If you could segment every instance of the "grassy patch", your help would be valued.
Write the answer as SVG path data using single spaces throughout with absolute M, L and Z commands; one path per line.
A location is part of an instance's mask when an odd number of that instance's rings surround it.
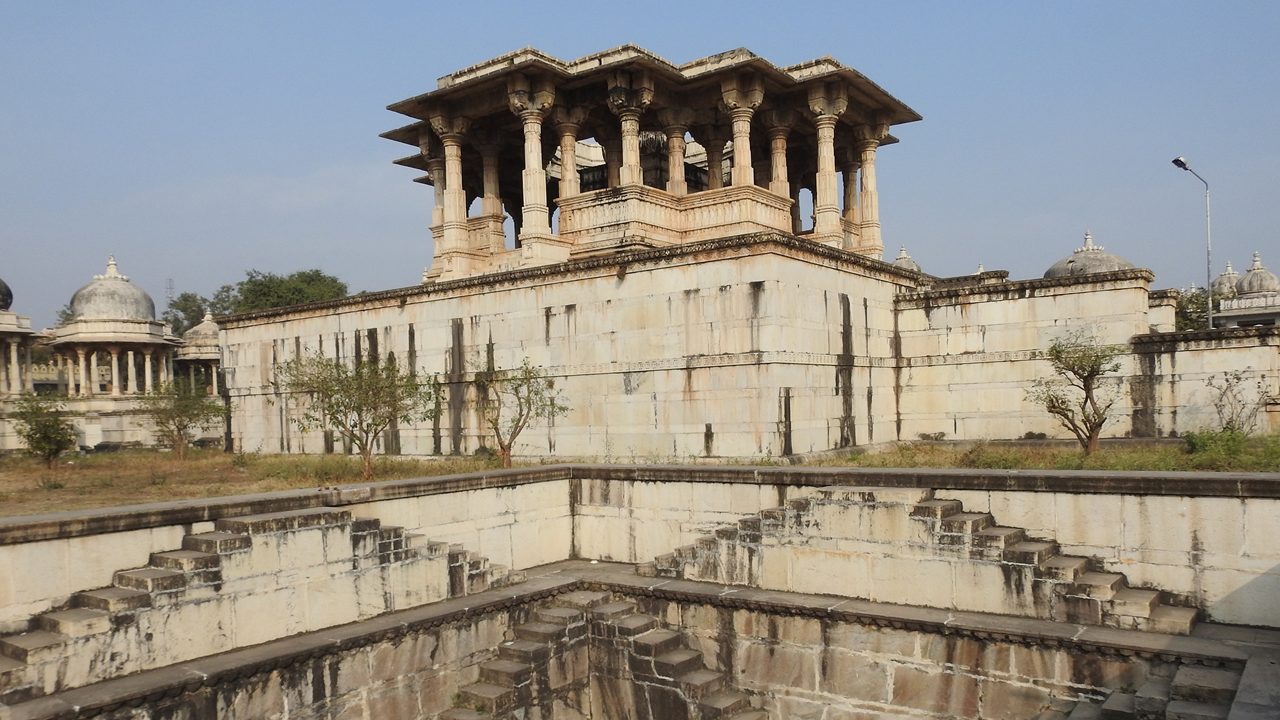
M 141 450 L 64 457 L 49 471 L 39 460 L 20 454 L 0 455 L 0 517 L 182 499 L 343 485 L 360 481 L 360 458 L 336 455 L 266 455 L 232 454 L 211 450 L 192 450 L 186 461 L 179 461 L 170 453 Z M 379 457 L 375 467 L 375 481 L 468 472 L 498 467 L 493 459 Z
M 1280 472 L 1280 435 L 1246 438 L 1240 437 L 1220 438 L 1206 432 L 1188 442 L 1177 443 L 1105 445 L 1091 457 L 1074 447 L 1035 445 L 1020 446 L 1012 443 L 902 443 L 892 448 L 877 452 L 825 457 L 808 464 L 829 467 L 885 467 L 1003 469 L 1192 471 L 1235 471 Z

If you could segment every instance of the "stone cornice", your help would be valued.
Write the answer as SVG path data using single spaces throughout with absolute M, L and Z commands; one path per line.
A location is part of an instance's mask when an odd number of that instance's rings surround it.
M 933 289 L 901 293 L 895 298 L 897 307 L 922 307 L 938 301 L 966 300 L 971 301 L 986 301 L 1024 298 L 1042 291 L 1052 291 L 1062 289 L 1081 291 L 1095 290 L 1097 285 L 1108 283 L 1151 283 L 1155 275 L 1147 269 L 1127 269 L 1102 273 L 1060 278 L 1043 278 Z
M 875 272 L 910 285 L 918 282 L 924 275 L 896 267 L 892 264 L 782 233 L 767 232 L 742 235 L 611 255 L 582 258 L 562 263 L 495 272 L 452 280 L 375 292 L 369 292 L 338 299 L 217 317 L 216 321 L 222 330 L 248 326 L 264 320 L 280 320 L 282 316 L 372 305 L 390 305 L 415 299 L 507 285 L 568 279 L 579 274 L 655 265 L 734 250 L 784 250 Z
M 1217 328 L 1210 330 L 1194 330 L 1158 333 L 1134 336 L 1131 340 L 1135 352 L 1166 352 L 1179 349 L 1187 349 L 1188 344 L 1195 343 L 1258 340 L 1261 345 L 1280 344 L 1280 327 L 1264 326 L 1249 327 Z

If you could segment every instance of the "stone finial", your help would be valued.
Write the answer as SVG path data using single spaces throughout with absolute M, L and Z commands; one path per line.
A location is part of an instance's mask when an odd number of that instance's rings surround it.
M 1264 269 L 1260 257 L 1260 252 L 1256 251 L 1252 255 L 1252 261 L 1251 270 L 1260 270 Z
M 1076 249 L 1074 253 L 1095 252 L 1101 252 L 1105 250 L 1104 247 L 1094 244 L 1092 235 L 1090 231 L 1086 231 L 1084 237 L 1084 243 L 1082 247 Z
M 978 267 L 975 273 L 979 275 L 985 272 L 985 268 L 983 264 L 979 263 Z
M 202 322 L 213 322 L 213 316 L 211 312 L 206 311 L 202 319 Z
M 119 273 L 116 260 L 113 255 L 109 255 L 105 273 L 93 276 L 95 280 L 102 280 L 109 279 L 126 281 L 130 278 Z

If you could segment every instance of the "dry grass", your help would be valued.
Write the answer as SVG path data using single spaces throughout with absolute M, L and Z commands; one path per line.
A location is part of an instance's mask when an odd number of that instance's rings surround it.
M 65 457 L 50 471 L 38 460 L 18 453 L 0 457 L 0 516 L 13 516 L 97 507 L 338 485 L 360 482 L 360 458 L 334 455 L 302 456 L 235 455 L 213 450 L 193 450 L 185 461 L 178 461 L 171 453 L 141 450 Z M 381 480 L 468 472 L 498 467 L 494 460 L 465 458 L 435 459 L 382 457 L 377 460 L 374 479 Z
M 1239 447 L 1213 448 L 1207 451 L 1191 452 L 1186 444 L 1181 442 L 1104 444 L 1096 454 L 1087 457 L 1077 446 L 1004 443 L 906 443 L 878 452 L 825 457 L 807 464 L 830 467 L 900 467 L 999 469 L 1192 471 L 1280 472 L 1280 434 L 1244 439 Z

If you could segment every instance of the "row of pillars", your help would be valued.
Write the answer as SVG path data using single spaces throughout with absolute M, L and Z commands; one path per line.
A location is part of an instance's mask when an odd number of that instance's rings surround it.
M 165 350 L 146 349 L 137 353 L 133 350 L 122 351 L 117 347 L 109 347 L 105 351 L 109 356 L 111 379 L 109 390 L 104 394 L 99 387 L 99 355 L 103 352 L 95 348 L 80 347 L 58 354 L 55 359 L 59 372 L 59 391 L 72 396 L 89 396 L 106 394 L 112 396 L 154 392 L 156 384 L 169 385 L 173 379 L 172 352 Z M 138 365 L 136 355 L 142 355 L 142 371 L 143 387 L 138 387 Z M 122 377 L 122 359 L 124 372 Z
M 31 347 L 29 343 L 25 343 L 20 339 L 5 339 L 0 342 L 0 395 L 17 395 L 25 391 L 30 392 L 34 389 L 32 369 Z
M 839 82 L 812 87 L 807 102 L 817 130 L 817 170 L 814 196 L 815 234 L 833 236 L 843 233 L 842 218 L 859 226 L 863 245 L 881 247 L 875 167 L 876 149 L 888 133 L 887 123 L 857 124 L 842 166 L 845 191 L 843 214 L 837 194 L 835 137 L 838 123 L 850 104 Z M 521 120 L 524 138 L 523 200 L 520 243 L 551 236 L 542 135 L 544 121 L 550 117 L 560 138 L 561 198 L 580 193 L 580 180 L 576 162 L 578 134 L 589 107 L 554 107 L 556 92 L 549 80 L 516 75 L 508 80 L 508 107 Z M 707 152 L 709 190 L 722 187 L 724 142 L 732 139 L 734 151 L 730 178 L 732 187 L 756 184 L 750 143 L 752 122 L 765 94 L 759 79 L 738 78 L 722 84 L 722 101 L 731 117 L 731 139 L 714 126 L 691 126 L 693 111 L 683 108 L 664 109 L 657 114 L 667 138 L 668 191 L 679 196 L 688 192 L 685 171 L 686 134 L 692 130 Z M 429 120 L 441 147 L 432 148 L 433 138 L 424 132 L 419 142 L 436 190 L 432 224 L 443 226 L 442 254 L 467 250 L 467 201 L 463 186 L 462 145 L 470 128 L 470 118 L 440 112 Z M 610 86 L 609 107 L 619 119 L 618 144 L 604 142 L 608 186 L 643 184 L 640 143 L 640 118 L 653 99 L 653 84 L 645 77 L 620 74 Z M 769 110 L 764 120 L 769 133 L 771 158 L 769 190 L 784 197 L 796 198 L 787 174 L 787 141 L 796 116 L 790 110 Z M 501 215 L 497 143 L 473 137 L 483 163 L 483 214 Z

